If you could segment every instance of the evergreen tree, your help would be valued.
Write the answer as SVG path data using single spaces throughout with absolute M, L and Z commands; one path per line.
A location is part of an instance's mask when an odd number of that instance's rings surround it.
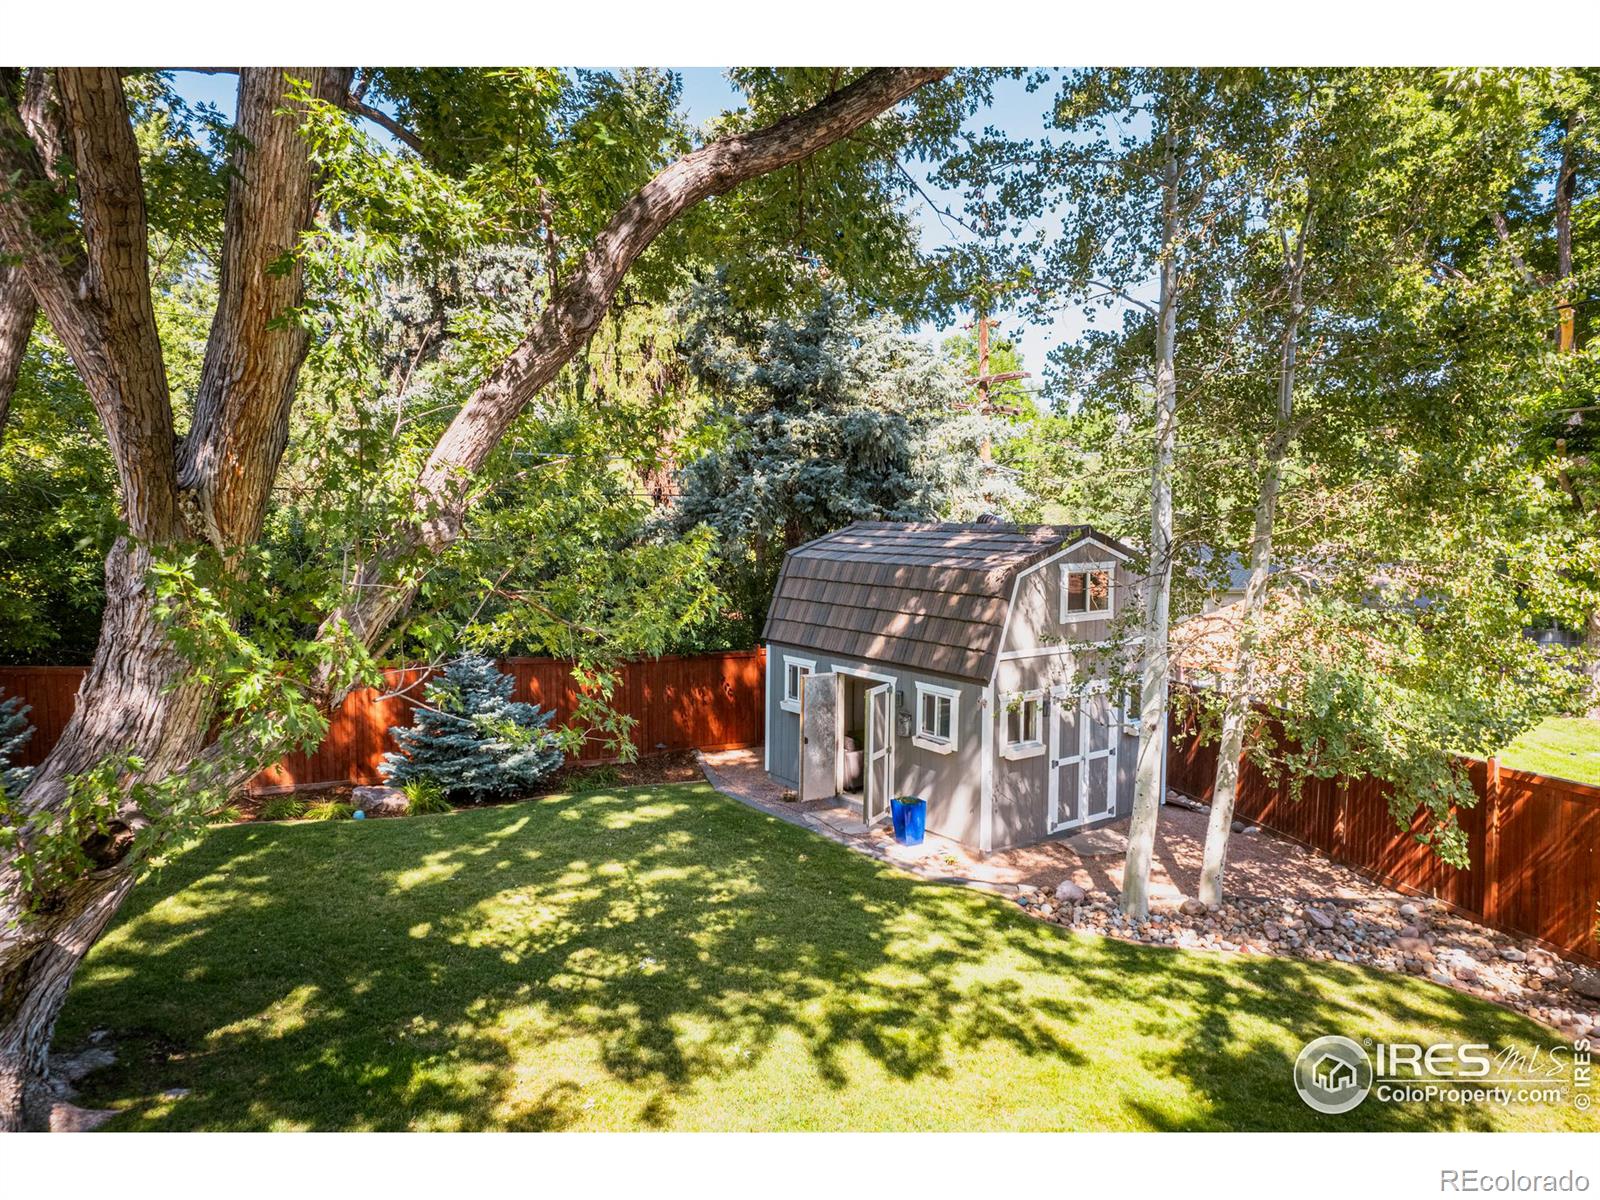
M 534 705 L 510 700 L 514 680 L 481 655 L 462 653 L 424 687 L 425 707 L 417 709 L 415 725 L 390 729 L 401 752 L 386 754 L 380 768 L 386 780 L 395 787 L 420 778 L 436 782 L 448 794 L 476 801 L 526 792 L 561 766 L 564 756 L 548 726 L 553 714 Z
M 1010 432 L 1005 424 L 969 411 L 972 394 L 954 362 L 886 316 L 866 314 L 840 293 L 828 290 L 815 305 L 787 318 L 753 322 L 717 290 L 696 295 L 688 310 L 682 350 L 696 382 L 717 400 L 721 442 L 681 472 L 682 491 L 674 516 L 680 532 L 704 523 L 716 531 L 729 574 L 723 589 L 757 634 L 785 551 L 857 520 L 970 520 L 993 508 L 1007 513 L 1023 500 L 1010 472 L 981 462 L 979 448 L 986 436 L 999 441 Z
M 0 702 L 0 796 L 18 797 L 32 775 L 32 768 L 7 766 L 35 732 L 26 718 L 30 708 L 22 704 L 21 698 L 13 696 Z

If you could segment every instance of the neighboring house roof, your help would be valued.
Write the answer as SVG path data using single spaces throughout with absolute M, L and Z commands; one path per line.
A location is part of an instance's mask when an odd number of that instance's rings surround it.
M 793 549 L 786 555 L 763 633 L 763 640 L 986 682 L 991 677 L 1000 648 L 1014 580 L 1023 570 L 1089 537 L 1128 557 L 1129 549 L 1087 525 L 1023 526 L 1000 524 L 859 522 Z

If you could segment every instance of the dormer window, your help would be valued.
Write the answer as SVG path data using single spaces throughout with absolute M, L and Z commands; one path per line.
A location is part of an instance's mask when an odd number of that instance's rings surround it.
M 1114 563 L 1069 563 L 1062 566 L 1060 618 L 1062 622 L 1108 618 L 1113 610 Z

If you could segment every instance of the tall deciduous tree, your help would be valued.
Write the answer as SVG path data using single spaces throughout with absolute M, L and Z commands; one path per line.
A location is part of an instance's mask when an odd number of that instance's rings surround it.
M 1446 580 L 1478 577 L 1473 560 L 1496 555 L 1527 517 L 1494 496 L 1505 487 L 1504 451 L 1523 439 L 1514 380 L 1538 357 L 1521 306 L 1474 252 L 1493 210 L 1521 172 L 1526 149 L 1520 116 L 1469 111 L 1445 91 L 1440 73 L 1417 70 L 1260 71 L 1251 82 L 1260 118 L 1233 149 L 1250 162 L 1250 223 L 1235 259 L 1214 264 L 1232 276 L 1213 308 L 1200 312 L 1196 380 L 1195 430 L 1214 460 L 1243 466 L 1191 472 L 1191 510 L 1212 520 L 1211 547 L 1242 545 L 1249 565 L 1244 599 L 1232 607 L 1237 640 L 1214 685 L 1195 700 L 1219 720 L 1219 750 L 1199 899 L 1218 905 L 1243 753 L 1248 743 L 1263 762 L 1292 760 L 1299 770 L 1376 774 L 1391 781 L 1397 820 L 1411 825 L 1419 808 L 1429 817 L 1427 839 L 1449 861 L 1461 859 L 1449 807 L 1465 795 L 1448 750 L 1492 751 L 1505 734 L 1560 700 L 1562 673 L 1531 653 L 1518 614 L 1541 604 L 1529 539 L 1510 552 L 1501 576 L 1524 590 L 1478 578 L 1486 606 Z M 1291 617 L 1278 606 L 1265 630 L 1282 500 L 1290 507 L 1288 569 L 1274 577 L 1292 592 L 1310 572 L 1316 590 Z M 1271 700 L 1300 751 L 1275 755 L 1251 704 Z M 1460 486 L 1493 461 L 1500 481 L 1488 492 Z M 1510 696 L 1490 681 L 1497 671 L 1519 680 Z
M 71 722 L 17 805 L 6 810 L 0 862 L 0 1129 L 44 1126 L 54 1099 L 47 1066 L 50 1035 L 72 974 L 133 885 L 139 850 L 159 838 L 183 791 L 245 776 L 305 727 L 258 722 L 206 744 L 217 706 L 217 680 L 196 666 L 196 650 L 228 642 L 230 614 L 183 611 L 231 587 L 262 527 L 309 338 L 305 323 L 286 319 L 302 301 L 304 277 L 298 248 L 319 206 L 319 172 L 303 128 L 325 111 L 350 110 L 351 71 L 331 68 L 247 69 L 240 73 L 236 138 L 221 242 L 218 299 L 187 433 L 179 437 L 151 295 L 146 194 L 122 79 L 116 70 L 63 68 L 50 73 L 73 166 L 69 206 L 49 178 L 50 149 L 32 133 L 12 94 L 0 104 L 0 236 L 92 396 L 115 461 L 126 530 L 106 560 L 107 596 L 101 637 Z M 411 491 L 414 516 L 363 563 L 348 598 L 326 619 L 312 645 L 313 683 L 326 705 L 351 684 L 351 656 L 378 641 L 413 600 L 405 564 L 444 551 L 461 533 L 473 500 L 472 482 L 519 413 L 591 337 L 630 268 L 672 223 L 704 200 L 805 159 L 845 139 L 945 70 L 875 69 L 832 88 L 816 103 L 760 129 L 738 131 L 678 157 L 643 184 L 565 261 L 542 310 L 512 352 L 484 378 L 429 452 Z M 214 560 L 216 590 L 193 587 L 184 556 Z
M 990 249 L 987 273 L 1014 281 L 1028 297 L 1023 311 L 1048 317 L 1062 304 L 1122 307 L 1130 316 L 1122 331 L 1089 339 L 1079 376 L 1082 393 L 1136 396 L 1148 415 L 1138 425 L 1151 439 L 1140 675 L 1140 749 L 1121 903 L 1126 911 L 1143 915 L 1163 776 L 1168 679 L 1167 650 L 1173 551 L 1173 464 L 1180 422 L 1179 343 L 1182 309 L 1204 276 L 1201 264 L 1209 248 L 1238 226 L 1225 185 L 1238 168 L 1222 156 L 1225 129 L 1249 116 L 1235 72 L 1182 70 L 1092 70 L 1069 74 L 1055 99 L 1049 123 L 1055 133 L 1038 144 L 983 138 L 946 173 L 976 182 L 971 191 L 1003 214 L 1012 247 Z

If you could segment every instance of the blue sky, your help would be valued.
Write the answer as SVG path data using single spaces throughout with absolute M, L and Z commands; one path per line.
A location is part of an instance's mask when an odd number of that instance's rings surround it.
M 993 126 L 1014 137 L 1038 137 L 1044 134 L 1043 115 L 1049 89 L 1029 94 L 1021 81 L 1006 80 L 997 85 L 993 104 L 977 116 L 973 127 Z M 1062 311 L 1052 324 L 1028 324 L 1015 317 L 1002 320 L 1001 334 L 1015 339 L 1023 355 L 1025 366 L 1035 374 L 1030 387 L 1039 387 L 1048 351 L 1058 344 L 1071 341 L 1091 324 L 1076 307 Z M 742 95 L 729 84 L 721 68 L 679 68 L 683 83 L 683 105 L 690 120 L 699 125 L 742 103 Z M 231 120 L 237 83 L 233 76 L 180 72 L 174 73 L 179 90 L 190 102 L 212 102 Z M 927 250 L 951 244 L 961 236 L 961 229 L 942 219 L 918 197 L 910 206 Z M 939 204 L 959 212 L 955 197 L 945 195 L 927 181 L 926 169 L 919 163 L 909 167 Z M 929 327 L 920 332 L 929 339 L 938 339 L 950 331 Z M 1101 325 L 1121 317 L 1113 312 L 1093 322 Z M 959 319 L 970 320 L 969 313 Z

